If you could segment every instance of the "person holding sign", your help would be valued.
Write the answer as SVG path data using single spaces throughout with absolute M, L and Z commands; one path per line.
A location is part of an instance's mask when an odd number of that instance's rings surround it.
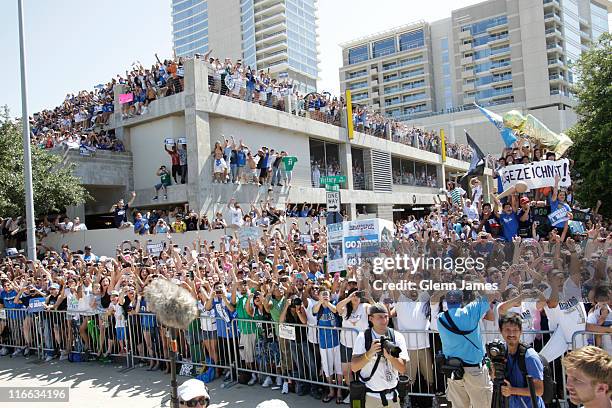
M 557 230 L 561 237 L 564 242 L 566 237 L 568 228 L 568 221 L 572 219 L 571 208 L 567 203 L 567 192 L 564 190 L 559 191 L 559 182 L 560 178 L 557 174 L 555 177 L 555 183 L 550 200 L 550 213 L 548 216 L 551 226 Z
M 153 198 L 153 200 L 158 200 L 159 189 L 163 189 L 164 195 L 164 199 L 167 199 L 167 187 L 171 185 L 171 180 L 170 173 L 167 171 L 166 166 L 162 165 L 155 174 L 160 177 L 160 183 L 155 186 L 156 195 Z

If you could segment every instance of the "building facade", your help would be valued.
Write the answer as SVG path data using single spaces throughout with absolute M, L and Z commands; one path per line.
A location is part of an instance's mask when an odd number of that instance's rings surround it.
M 463 131 L 466 127 L 482 147 L 490 151 L 499 151 L 502 139 L 490 137 L 494 129 L 474 107 L 474 102 L 500 112 L 515 109 L 536 115 L 555 131 L 562 131 L 576 122 L 572 108 L 575 102 L 570 89 L 577 79 L 571 65 L 604 32 L 608 31 L 608 12 L 612 10 L 612 2 L 603 0 L 490 0 L 475 5 L 451 11 L 451 17 L 430 23 L 418 22 L 342 44 L 343 66 L 339 69 L 341 90 L 351 89 L 355 103 L 371 105 L 381 113 L 428 128 L 445 128 L 451 141 L 463 141 Z
M 220 58 L 243 59 L 245 65 L 269 72 L 277 77 L 291 79 L 301 92 L 315 91 L 318 74 L 318 50 L 316 0 L 173 0 L 172 5 L 174 51 L 179 56 L 201 54 L 213 49 L 213 54 Z
M 404 217 L 431 206 L 451 174 L 463 174 L 469 167 L 469 162 L 448 158 L 444 164 L 439 154 L 355 131 L 353 140 L 349 140 L 346 127 L 333 125 L 291 113 L 290 98 L 286 100 L 286 112 L 209 92 L 206 63 L 194 58 L 185 62 L 185 84 L 183 92 L 152 101 L 147 114 L 125 119 L 115 113 L 108 125 L 124 143 L 129 153 L 117 156 L 101 155 L 81 160 L 76 152 L 69 159 L 77 164 L 76 173 L 94 198 L 73 214 L 87 218 L 88 225 L 98 225 L 108 219 L 108 209 L 118 199 L 129 195 L 130 190 L 137 193 L 133 207 L 142 210 L 183 208 L 186 203 L 190 209 L 213 216 L 219 211 L 227 211 L 227 204 L 233 197 L 247 210 L 251 204 L 267 200 L 275 207 L 282 208 L 288 203 L 299 204 L 306 203 L 325 207 L 326 191 L 320 177 L 344 175 L 347 181 L 340 186 L 342 208 L 352 220 L 363 214 L 389 219 Z M 297 157 L 291 186 L 275 186 L 269 191 L 267 185 L 247 184 L 213 184 L 213 159 L 211 154 L 217 141 L 231 139 L 245 143 L 253 153 L 263 146 Z M 154 201 L 155 185 L 160 182 L 156 172 L 162 164 L 171 169 L 171 158 L 164 148 L 167 138 L 186 140 L 188 175 L 186 184 L 174 184 L 169 187 L 167 197 Z M 120 84 L 113 89 L 117 96 L 124 91 Z M 101 178 L 105 168 L 117 170 Z M 121 112 L 117 101 L 116 112 Z

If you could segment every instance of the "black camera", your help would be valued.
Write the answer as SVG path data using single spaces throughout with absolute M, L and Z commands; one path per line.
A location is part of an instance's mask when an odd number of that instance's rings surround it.
M 494 380 L 505 380 L 505 368 L 507 360 L 506 356 L 507 354 L 507 349 L 506 344 L 497 339 L 486 344 L 486 352 L 487 356 L 491 362 L 491 364 L 494 368 L 495 373 Z
M 396 358 L 398 358 L 401 352 L 401 348 L 394 343 L 391 339 L 384 337 L 386 336 L 381 336 L 380 339 L 381 349 L 387 351 L 387 353 Z
M 302 299 L 300 298 L 293 298 L 291 302 L 291 306 L 301 306 L 302 304 Z

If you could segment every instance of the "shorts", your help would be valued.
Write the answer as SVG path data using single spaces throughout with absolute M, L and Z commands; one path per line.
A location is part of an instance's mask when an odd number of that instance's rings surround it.
M 262 168 L 261 170 L 260 168 L 260 173 L 259 177 L 262 178 L 266 178 L 268 173 L 268 169 L 266 168 Z
M 116 327 L 116 339 L 120 341 L 125 340 L 125 327 Z
M 337 346 L 329 348 L 320 348 L 321 360 L 321 366 L 324 373 L 326 377 L 330 377 L 335 374 L 342 375 L 343 373 L 341 365 L 340 346 Z
M 345 347 L 344 345 L 340 344 L 341 363 L 350 363 L 352 358 L 352 348 Z
M 155 185 L 155 190 L 158 190 L 162 188 L 162 187 L 166 187 L 168 186 L 162 183 L 160 183 Z
M 248 334 L 241 334 L 239 341 L 240 358 L 245 361 L 246 364 L 255 362 L 255 350 L 256 340 L 257 336 L 256 333 L 252 333 Z
M 204 340 L 216 340 L 217 338 L 217 332 L 218 331 L 214 330 L 209 331 L 203 330 L 201 339 Z

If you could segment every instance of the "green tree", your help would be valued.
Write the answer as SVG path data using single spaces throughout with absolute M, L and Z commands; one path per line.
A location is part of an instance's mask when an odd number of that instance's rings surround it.
M 32 146 L 32 173 L 34 197 L 34 211 L 37 216 L 61 210 L 68 206 L 82 204 L 90 197 L 78 178 L 73 175 L 74 164 L 65 165 L 60 155 L 52 153 L 36 146 Z M 25 215 L 24 158 L 21 121 L 10 119 L 8 110 L 5 106 L 0 115 L 0 216 L 4 217 Z
M 600 213 L 606 217 L 612 216 L 612 205 L 604 199 L 609 196 L 609 189 L 611 185 L 612 161 L 611 147 L 612 137 L 612 36 L 605 32 L 591 49 L 583 53 L 575 65 L 579 80 L 574 89 L 578 98 L 578 103 L 575 109 L 579 116 L 578 122 L 567 132 L 574 142 L 569 154 L 574 161 L 574 169 L 577 176 L 575 185 L 576 189 L 575 196 L 583 206 L 593 208 L 599 198 L 604 201 Z

